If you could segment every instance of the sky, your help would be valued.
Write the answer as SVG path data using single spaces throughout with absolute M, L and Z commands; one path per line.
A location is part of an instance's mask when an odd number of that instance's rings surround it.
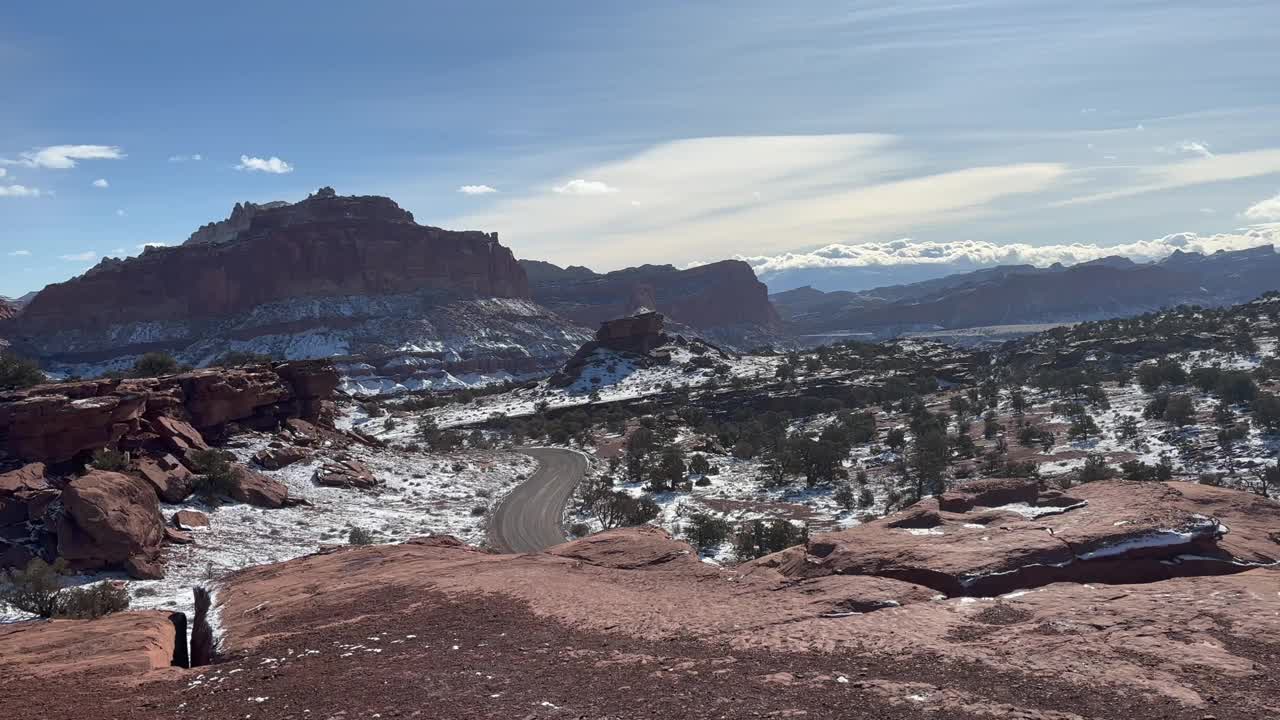
M 178 3 L 141 0 L 127 3 L 52 2 L 11 4 L 0 12 L 0 293 L 14 297 L 83 272 L 103 257 L 137 254 L 146 244 L 179 244 L 201 224 L 225 217 L 236 201 L 298 200 L 325 184 L 344 194 L 387 194 L 430 226 L 496 231 L 518 256 L 609 270 L 642 263 L 688 265 L 734 257 L 747 259 L 778 290 L 834 270 L 870 271 L 881 283 L 1002 262 L 1073 262 L 1117 252 L 1150 261 L 1178 248 L 1214 251 L 1280 240 L 1280 3 L 1135 1 L 765 2 L 362 2 Z

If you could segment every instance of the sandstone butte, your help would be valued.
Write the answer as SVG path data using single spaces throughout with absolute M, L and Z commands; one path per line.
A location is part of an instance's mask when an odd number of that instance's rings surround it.
M 220 657 L 213 665 L 184 670 L 164 663 L 166 623 L 163 613 L 131 613 L 73 625 L 63 622 L 0 630 L 0 704 L 12 718 L 317 718 L 386 717 L 461 718 L 804 717 L 808 718 L 1233 719 L 1280 717 L 1275 682 L 1280 673 L 1280 503 L 1240 492 L 1178 482 L 1137 484 L 1111 480 L 1053 493 L 1018 480 L 973 483 L 888 517 L 731 569 L 702 563 L 688 546 L 651 527 L 606 532 L 531 555 L 493 555 L 446 537 L 421 538 L 398 545 L 338 548 L 279 564 L 249 568 L 222 579 L 212 588 Z

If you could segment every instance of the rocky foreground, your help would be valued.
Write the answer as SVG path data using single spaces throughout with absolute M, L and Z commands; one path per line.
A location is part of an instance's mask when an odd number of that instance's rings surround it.
M 12 718 L 644 717 L 1039 718 L 1265 718 L 1280 715 L 1275 689 L 1280 665 L 1280 504 L 1248 494 L 1183 483 L 1096 483 L 1059 494 L 1008 481 L 982 481 L 886 518 L 730 570 L 702 563 L 689 547 L 652 528 L 606 532 L 538 554 L 496 556 L 441 536 L 395 545 L 338 548 L 289 562 L 247 569 L 217 581 L 211 627 L 221 645 L 219 661 L 186 670 L 169 664 L 186 653 L 165 613 L 123 613 L 93 622 L 57 621 L 0 628 L 0 702 Z

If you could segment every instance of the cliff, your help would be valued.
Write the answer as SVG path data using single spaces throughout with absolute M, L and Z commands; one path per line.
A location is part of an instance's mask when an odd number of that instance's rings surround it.
M 520 264 L 537 269 L 530 272 L 533 297 L 537 302 L 582 325 L 594 327 L 605 321 L 646 311 L 660 312 L 673 322 L 689 326 L 705 334 L 732 342 L 737 338 L 771 333 L 779 327 L 779 318 L 769 299 L 766 286 L 758 280 L 750 266 L 742 261 L 728 260 L 683 270 L 667 265 L 648 265 L 602 274 L 592 273 L 584 268 L 561 269 L 547 263 L 522 260 Z
M 475 231 L 458 232 L 416 224 L 412 215 L 384 196 L 343 197 L 326 189 L 296 204 L 237 205 L 229 219 L 200 228 L 183 246 L 151 248 L 135 259 L 106 259 L 79 277 L 44 288 L 9 325 L 7 337 L 25 353 L 72 372 L 89 373 L 144 352 L 163 349 L 197 365 L 232 349 L 259 352 L 289 359 L 394 351 L 403 348 L 451 353 L 465 359 L 493 347 L 494 339 L 481 337 L 506 324 L 537 331 L 513 334 L 501 350 L 561 336 L 569 324 L 533 305 L 525 272 L 494 234 Z M 577 346 L 577 337 L 545 351 L 560 358 Z M 476 335 L 456 332 L 461 323 Z

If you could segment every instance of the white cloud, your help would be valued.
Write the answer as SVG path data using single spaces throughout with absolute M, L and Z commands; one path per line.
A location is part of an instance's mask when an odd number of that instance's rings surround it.
M 1067 173 L 1066 166 L 1055 163 L 1032 163 L 973 168 L 930 174 L 920 157 L 891 136 L 869 135 L 710 137 L 667 142 L 610 162 L 563 174 L 556 192 L 509 193 L 488 209 L 449 220 L 452 226 L 479 227 L 498 231 L 525 255 L 606 268 L 658 260 L 675 263 L 734 254 L 771 254 L 798 246 L 851 241 L 914 231 L 922 225 L 982 217 L 1000 211 L 996 204 L 1018 195 L 1041 192 L 1056 185 Z M 584 203 L 569 190 L 588 182 L 619 190 Z M 755 200 L 758 190 L 767 202 Z
M 1089 243 L 1079 243 L 1035 246 L 1021 243 L 999 244 L 976 240 L 941 242 L 907 239 L 851 245 L 833 244 L 808 252 L 789 252 L 771 256 L 740 257 L 762 275 L 797 269 L 898 267 L 910 265 L 956 265 L 958 270 L 999 265 L 1027 264 L 1044 267 L 1057 263 L 1070 265 L 1111 256 L 1123 256 L 1138 262 L 1145 262 L 1163 259 L 1177 250 L 1210 254 L 1219 250 L 1232 251 L 1280 243 L 1280 227 L 1256 227 L 1233 233 L 1202 235 L 1194 233 L 1178 233 L 1150 240 L 1108 246 Z
M 97 253 L 93 251 L 87 251 L 80 253 L 60 255 L 60 258 L 65 261 L 82 262 L 91 262 L 97 258 Z
M 11 257 L 26 257 L 31 256 L 32 253 L 28 250 L 20 249 L 6 253 Z
M 96 188 L 106 188 L 110 186 L 107 180 L 103 178 L 99 178 L 92 182 L 92 186 Z
M 1280 193 L 1275 196 L 1261 201 L 1246 209 L 1243 214 L 1247 219 L 1258 221 L 1280 221 Z
M 65 169 L 76 167 L 79 160 L 110 159 L 120 159 L 126 156 L 118 146 L 90 145 L 56 145 L 37 149 L 22 153 L 19 160 L 6 162 L 12 164 L 19 164 L 34 168 Z
M 1183 153 L 1197 155 L 1204 158 L 1211 158 L 1216 156 L 1209 149 L 1205 143 L 1193 140 L 1183 140 L 1172 145 L 1156 147 L 1156 151 L 1167 154 L 1176 154 Z
M 579 178 L 571 180 L 562 185 L 556 186 L 552 189 L 558 194 L 577 195 L 601 195 L 614 193 L 619 190 L 601 181 L 584 180 Z
M 42 191 L 38 189 L 16 184 L 10 185 L 0 185 L 0 197 L 41 197 Z
M 115 214 L 119 217 L 125 217 L 127 214 L 125 210 L 121 209 L 116 209 Z
M 0 178 L 6 177 L 7 173 L 7 169 L 0 167 Z
M 1258 177 L 1280 173 L 1280 149 L 1263 149 L 1229 154 L 1218 154 L 1139 168 L 1137 177 L 1126 186 L 1118 189 L 1080 196 L 1053 203 L 1051 207 L 1067 206 L 1122 198 L 1152 192 L 1211 183 Z
M 291 164 L 275 156 L 266 159 L 242 155 L 239 164 L 235 166 L 237 170 L 278 174 L 285 174 L 293 172 L 294 168 Z
M 169 156 L 168 161 L 172 163 L 178 163 L 199 161 L 203 160 L 203 156 L 197 152 L 196 154 L 180 155 Z
M 496 188 L 484 184 L 478 185 L 463 185 L 458 188 L 458 192 L 467 195 L 474 195 L 489 194 L 498 192 Z

